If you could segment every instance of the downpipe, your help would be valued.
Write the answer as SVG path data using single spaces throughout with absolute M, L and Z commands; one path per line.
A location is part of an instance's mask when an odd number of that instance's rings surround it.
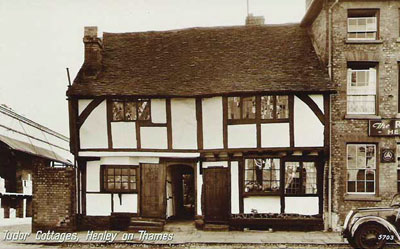
M 328 177 L 328 230 L 331 231 L 333 227 L 332 216 L 332 164 L 331 160 L 332 156 L 332 105 L 332 95 L 330 95 L 330 104 L 329 102 L 330 108 L 330 116 L 329 120 L 330 124 L 329 145 L 329 156 Z M 328 73 L 331 80 L 332 81 L 333 80 L 332 59 L 332 53 L 333 55 L 332 46 L 332 35 L 333 31 L 332 18 L 332 11 L 335 6 L 339 3 L 339 0 L 336 0 L 330 7 L 328 11 L 329 15 L 328 17 L 329 21 L 328 29 L 328 41 L 329 47 L 328 51 L 329 55 L 328 68 Z

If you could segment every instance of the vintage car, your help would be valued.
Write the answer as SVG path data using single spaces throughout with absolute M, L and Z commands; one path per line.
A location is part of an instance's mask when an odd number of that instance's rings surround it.
M 342 236 L 346 238 L 351 246 L 355 248 L 370 249 L 374 249 L 383 248 L 387 242 L 391 242 L 400 243 L 400 195 L 398 194 L 393 197 L 390 207 L 380 207 L 360 208 L 351 210 L 347 215 L 343 227 Z

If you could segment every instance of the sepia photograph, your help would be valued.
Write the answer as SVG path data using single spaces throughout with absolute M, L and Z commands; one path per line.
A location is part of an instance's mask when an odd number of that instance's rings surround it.
M 367 249 L 400 248 L 400 0 L 76 0 L 0 0 L 0 249 L 72 248 L 137 248 L 242 249 L 246 248 Z

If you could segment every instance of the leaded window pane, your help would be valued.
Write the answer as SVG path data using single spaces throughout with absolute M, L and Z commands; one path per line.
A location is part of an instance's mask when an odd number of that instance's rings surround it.
M 137 102 L 138 106 L 138 112 L 139 120 L 150 120 L 150 102 L 146 100 L 141 100 Z
M 124 103 L 122 102 L 113 102 L 112 105 L 113 121 L 119 121 L 124 120 Z
M 274 117 L 273 112 L 274 114 L 274 100 L 273 96 L 262 96 L 261 99 L 261 118 L 264 119 L 273 119 Z
M 244 185 L 246 193 L 251 192 L 274 192 L 279 191 L 280 187 L 280 159 L 267 158 L 269 159 L 245 159 L 245 183 Z
M 256 104 L 255 97 L 243 97 L 242 102 L 243 100 L 243 114 L 242 118 L 245 119 L 253 119 L 255 118 L 256 110 Z
M 276 115 L 277 119 L 285 119 L 289 118 L 288 98 L 288 97 L 289 96 L 276 96 Z
M 240 119 L 241 117 L 241 110 L 240 101 L 240 97 L 228 97 L 228 119 Z
M 125 109 L 125 119 L 129 121 L 135 120 L 137 119 L 136 106 L 136 102 L 126 102 Z

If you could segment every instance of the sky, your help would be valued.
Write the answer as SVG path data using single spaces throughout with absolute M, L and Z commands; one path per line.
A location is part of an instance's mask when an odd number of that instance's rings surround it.
M 65 94 L 68 83 L 66 68 L 70 68 L 71 80 L 74 79 L 83 62 L 83 26 L 98 26 L 100 37 L 103 32 L 133 32 L 176 29 L 191 27 L 226 26 L 243 25 L 247 12 L 247 5 L 246 0 L 0 0 L 0 104 L 5 104 L 18 113 L 49 128 L 68 136 L 68 107 Z M 305 0 L 249 0 L 249 11 L 255 15 L 264 15 L 267 24 L 289 23 L 300 22 L 305 12 Z

